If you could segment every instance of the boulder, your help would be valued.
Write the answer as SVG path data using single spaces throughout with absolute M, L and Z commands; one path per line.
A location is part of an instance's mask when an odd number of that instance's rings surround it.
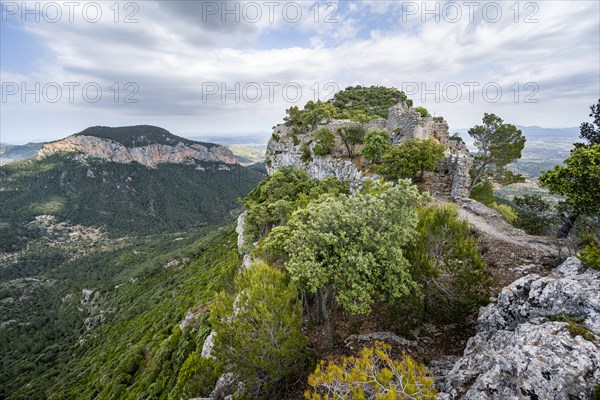
M 448 371 L 436 371 L 436 376 L 446 376 L 438 383 L 441 393 L 439 399 L 589 399 L 591 389 L 600 379 L 600 271 L 585 269 L 577 258 L 571 257 L 545 277 L 535 274 L 521 278 L 503 289 L 495 303 L 481 309 L 478 318 L 477 334 L 469 340 L 464 353 Z M 433 363 L 439 367 L 444 363 Z

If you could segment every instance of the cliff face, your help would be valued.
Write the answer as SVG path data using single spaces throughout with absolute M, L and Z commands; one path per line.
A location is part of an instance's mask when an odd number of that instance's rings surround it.
M 235 164 L 235 157 L 229 149 L 219 146 L 207 147 L 201 144 L 185 144 L 181 142 L 174 145 L 157 143 L 134 147 L 128 147 L 113 140 L 92 136 L 78 135 L 68 137 L 62 140 L 45 144 L 39 152 L 37 157 L 43 157 L 62 152 L 75 152 L 82 153 L 88 156 L 119 163 L 126 163 L 137 162 L 151 168 L 156 168 L 158 164 L 164 163 L 185 164 L 194 164 L 195 160 L 200 161 L 218 162 L 228 164 Z
M 271 175 L 280 168 L 288 166 L 306 170 L 309 177 L 321 179 L 330 176 L 349 181 L 352 188 L 358 187 L 369 178 L 378 178 L 378 176 L 365 176 L 354 163 L 347 159 L 345 147 L 336 134 L 334 151 L 329 155 L 323 157 L 314 155 L 313 135 L 318 129 L 326 128 L 335 133 L 339 127 L 351 125 L 356 123 L 349 120 L 333 120 L 328 123 L 319 125 L 315 130 L 302 134 L 295 134 L 292 126 L 281 124 L 275 127 L 272 137 L 268 144 L 266 155 L 267 173 Z M 447 196 L 457 200 L 468 195 L 467 189 L 471 159 L 465 146 L 460 142 L 449 140 L 447 124 L 443 118 L 423 117 L 416 111 L 402 102 L 388 109 L 388 119 L 375 119 L 364 125 L 367 130 L 373 128 L 390 130 L 392 144 L 397 145 L 410 138 L 426 139 L 433 138 L 448 146 L 445 160 L 441 163 L 439 169 L 445 171 L 442 180 L 447 181 L 448 191 Z M 303 152 L 307 146 L 311 156 L 309 160 L 303 160 Z M 356 150 L 360 154 L 360 145 Z

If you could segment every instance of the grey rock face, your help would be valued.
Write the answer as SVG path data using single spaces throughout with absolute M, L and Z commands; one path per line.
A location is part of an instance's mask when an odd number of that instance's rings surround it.
M 219 146 L 208 148 L 200 144 L 186 145 L 180 142 L 174 146 L 162 144 L 152 144 L 140 147 L 127 147 L 120 143 L 114 141 L 93 136 L 70 136 L 62 140 L 45 144 L 39 152 L 37 157 L 45 157 L 56 153 L 72 151 L 82 153 L 88 156 L 119 163 L 126 163 L 137 162 L 148 167 L 153 168 L 162 163 L 193 164 L 194 160 L 220 162 L 227 164 L 235 164 L 235 157 L 229 149 Z
M 319 157 L 313 155 L 311 160 L 307 162 L 302 160 L 302 151 L 303 145 L 311 143 L 312 137 L 312 133 L 301 135 L 297 135 L 295 139 L 291 133 L 291 127 L 281 125 L 275 128 L 275 134 L 281 139 L 277 140 L 271 139 L 267 147 L 267 171 L 270 176 L 282 167 L 289 166 L 300 169 L 304 169 L 310 178 L 322 179 L 328 177 L 335 177 L 339 179 L 346 180 L 350 183 L 351 187 L 358 187 L 365 179 L 360 172 L 350 161 L 339 158 L 344 153 L 340 142 L 331 156 Z M 329 129 L 334 132 L 340 126 L 353 124 L 349 121 L 333 121 L 332 123 L 321 126 Z
M 224 399 L 232 394 L 234 386 L 236 383 L 236 376 L 232 373 L 225 373 L 219 378 L 216 384 L 215 388 L 211 393 L 209 398 L 213 400 L 219 400 Z
M 446 378 L 439 385 L 442 392 L 441 399 L 589 399 L 590 388 L 600 379 L 600 271 L 585 270 L 579 260 L 573 257 L 568 259 L 549 275 L 544 277 L 534 274 L 521 278 L 502 290 L 496 303 L 481 309 L 478 320 L 478 333 L 468 341 L 464 354 L 446 374 Z M 569 331 L 567 323 L 551 321 L 560 315 L 567 315 L 579 321 L 580 326 L 593 336 L 586 339 Z
M 469 172 L 472 165 L 472 159 L 467 150 L 465 144 L 458 144 L 457 151 L 453 152 L 449 151 L 446 154 L 446 159 L 444 162 L 445 166 L 452 172 L 453 179 L 452 181 L 451 196 L 453 200 L 457 200 L 465 198 L 468 198 L 469 194 L 468 188 L 470 183 L 470 176 Z
M 244 232 L 245 224 L 245 220 L 248 213 L 249 212 L 245 211 L 238 216 L 236 228 L 236 232 L 238 236 L 238 251 L 240 254 L 244 254 L 243 250 L 245 247 Z
M 335 133 L 339 127 L 357 124 L 349 120 L 333 120 L 325 124 L 319 125 L 314 131 L 301 134 L 293 133 L 293 127 L 283 124 L 276 126 L 266 152 L 268 174 L 271 175 L 282 167 L 289 166 L 300 169 L 304 169 L 311 178 L 322 179 L 326 177 L 333 177 L 348 181 L 352 190 L 359 187 L 368 179 L 380 179 L 377 175 L 369 177 L 362 174 L 352 162 L 348 160 L 345 147 L 336 134 L 335 147 L 332 154 L 323 157 L 314 155 L 313 150 L 315 143 L 311 140 L 315 131 L 324 127 Z M 392 133 L 392 144 L 397 145 L 409 138 L 417 138 L 421 139 L 434 138 L 447 145 L 453 150 L 447 152 L 447 158 L 443 163 L 444 168 L 451 172 L 452 186 L 452 197 L 456 199 L 464 197 L 468 195 L 466 188 L 469 182 L 469 170 L 471 163 L 466 147 L 458 145 L 452 141 L 448 140 L 448 126 L 443 118 L 423 117 L 416 111 L 402 102 L 388 109 L 388 119 L 375 119 L 364 125 L 367 130 L 372 128 L 387 129 Z M 307 147 L 311 150 L 311 160 L 302 160 L 303 149 Z M 356 150 L 360 153 L 360 145 Z
M 216 334 L 213 330 L 205 340 L 202 350 L 201 355 L 202 358 L 214 358 L 213 354 L 212 356 L 212 351 L 214 347 L 214 339 Z

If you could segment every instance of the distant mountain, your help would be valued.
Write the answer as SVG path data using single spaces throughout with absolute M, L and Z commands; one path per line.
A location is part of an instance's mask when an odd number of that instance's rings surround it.
M 525 135 L 529 139 L 537 139 L 556 140 L 554 139 L 568 140 L 574 142 L 579 140 L 579 127 L 555 128 L 544 128 L 537 126 L 521 126 L 517 125 L 517 128 L 521 130 Z
M 158 126 L 93 127 L 61 140 L 34 146 L 27 159 L 9 163 L 0 168 L 0 373 L 0 399 L 64 398 L 119 398 L 121 368 L 112 363 L 137 358 L 142 342 L 153 360 L 139 384 L 148 387 L 147 380 L 160 381 L 155 393 L 145 392 L 138 398 L 156 398 L 168 381 L 177 379 L 179 367 L 173 368 L 171 362 L 162 363 L 159 354 L 172 353 L 171 342 L 161 340 L 186 317 L 191 321 L 184 334 L 187 339 L 207 334 L 207 321 L 187 316 L 190 309 L 233 280 L 232 274 L 240 264 L 236 237 L 231 223 L 241 210 L 241 199 L 265 177 L 265 164 L 240 165 L 231 151 L 220 145 L 181 138 Z M 195 344 L 183 339 L 177 351 L 185 360 Z M 99 377 L 102 383 L 86 384 Z
M 47 215 L 56 217 L 58 222 L 64 221 L 85 226 L 103 227 L 110 236 L 143 235 L 178 231 L 189 227 L 223 222 L 239 207 L 238 198 L 246 195 L 264 176 L 264 169 L 246 168 L 237 163 L 231 151 L 216 144 L 197 142 L 178 137 L 161 128 L 145 126 L 115 128 L 93 127 L 61 140 L 45 144 L 35 158 L 4 165 L 0 172 L 0 204 L 0 252 L 18 249 L 37 235 L 31 224 L 38 216 Z
M 61 140 L 45 144 L 39 153 L 39 157 L 46 157 L 57 153 L 72 152 L 80 153 L 86 156 L 119 163 L 129 163 L 136 162 L 148 167 L 154 168 L 161 164 L 186 164 L 193 165 L 199 162 L 219 162 L 227 164 L 235 164 L 236 160 L 232 152 L 224 147 L 217 144 L 193 141 L 174 135 L 162 128 L 151 126 L 142 125 L 138 126 L 113 128 L 107 127 L 92 127 Z
M 28 143 L 24 145 L 13 145 L 5 143 L 0 143 L 0 165 L 3 165 L 12 162 L 29 158 L 34 157 L 43 146 L 46 143 Z

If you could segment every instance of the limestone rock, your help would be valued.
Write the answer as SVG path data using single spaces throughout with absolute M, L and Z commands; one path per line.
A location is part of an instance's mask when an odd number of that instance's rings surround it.
M 289 166 L 305 170 L 309 177 L 320 179 L 327 177 L 333 177 L 348 181 L 352 190 L 358 188 L 368 179 L 379 179 L 378 175 L 366 176 L 347 157 L 346 150 L 339 137 L 335 136 L 334 148 L 331 154 L 326 156 L 315 156 L 313 150 L 314 146 L 313 135 L 318 129 L 326 128 L 335 133 L 338 128 L 357 123 L 349 120 L 332 120 L 317 127 L 314 131 L 302 133 L 295 132 L 293 127 L 285 124 L 281 124 L 275 127 L 272 137 L 268 144 L 266 155 L 267 173 L 271 175 L 282 167 Z M 392 133 L 391 140 L 393 145 L 397 145 L 409 138 L 417 138 L 421 139 L 434 138 L 448 146 L 449 150 L 446 155 L 446 159 L 442 164 L 442 168 L 450 173 L 451 187 L 451 197 L 455 199 L 466 197 L 469 180 L 469 171 L 471 164 L 471 159 L 465 145 L 448 139 L 448 125 L 442 117 L 423 117 L 414 109 L 402 102 L 388 109 L 388 119 L 374 119 L 365 125 L 366 130 L 373 128 L 387 129 Z M 309 160 L 303 160 L 303 153 L 307 147 L 312 152 Z M 356 152 L 360 152 L 360 146 L 357 146 Z
M 245 224 L 245 220 L 247 216 L 248 212 L 244 210 L 238 217 L 237 222 L 236 229 L 235 229 L 238 236 L 238 250 L 240 254 L 243 254 L 243 250 L 245 247 L 244 232 Z
M 212 351 L 214 347 L 214 339 L 216 334 L 213 330 L 205 340 L 202 350 L 201 355 L 202 358 L 214 358 L 213 354 L 212 356 Z
M 593 384 L 600 381 L 600 271 L 585 270 L 579 260 L 573 257 L 568 259 L 550 274 L 544 277 L 534 274 L 521 278 L 502 290 L 496 303 L 481 309 L 478 318 L 478 333 L 468 341 L 464 354 L 447 373 L 437 371 L 436 376 L 447 375 L 439 385 L 442 393 L 439 399 L 586 399 Z M 562 314 L 577 319 L 580 328 L 592 335 L 585 338 L 570 331 L 566 322 L 552 321 Z
M 539 317 L 550 317 L 561 314 L 584 318 L 582 325 L 595 332 L 600 334 L 600 272 L 590 269 L 585 270 L 581 262 L 576 257 L 571 257 L 553 271 L 550 275 L 543 277 L 533 274 L 521 278 L 502 290 L 496 304 L 485 307 L 480 310 L 478 321 L 478 331 L 494 331 L 502 329 L 513 329 L 520 323 Z
M 224 400 L 233 393 L 234 387 L 236 383 L 236 378 L 234 374 L 229 372 L 222 375 L 218 380 L 213 391 L 211 393 L 209 397 L 210 399 L 219 400 Z
M 199 143 L 187 145 L 181 142 L 174 145 L 153 143 L 138 147 L 129 147 L 109 139 L 82 135 L 74 135 L 58 141 L 48 143 L 38 152 L 38 157 L 44 157 L 63 152 L 77 152 L 88 156 L 119 163 L 126 163 L 137 162 L 151 168 L 156 168 L 160 163 L 194 164 L 194 160 L 216 162 L 228 164 L 235 164 L 235 158 L 232 152 L 227 148 L 220 146 L 207 147 Z

